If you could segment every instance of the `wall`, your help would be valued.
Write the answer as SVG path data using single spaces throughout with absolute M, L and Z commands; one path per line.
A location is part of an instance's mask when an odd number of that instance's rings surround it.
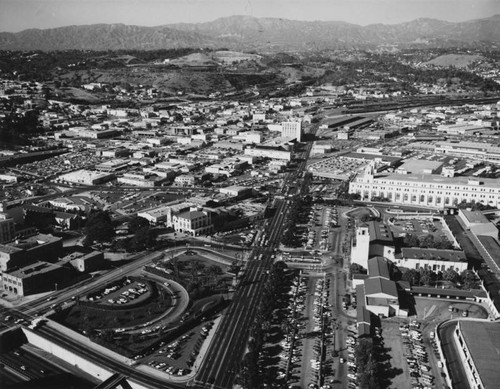
M 103 381 L 111 377 L 114 373 L 107 369 L 91 362 L 71 352 L 43 337 L 30 329 L 24 328 L 22 329 L 27 338 L 29 343 L 34 345 L 53 355 L 82 370 Z
M 39 334 L 27 328 L 22 329 L 29 343 L 34 345 L 55 356 L 80 369 L 102 381 L 104 381 L 111 377 L 115 372 L 103 366 L 100 366 L 58 345 L 43 337 Z M 133 389 L 150 389 L 150 387 L 141 384 L 127 379 L 127 381 Z

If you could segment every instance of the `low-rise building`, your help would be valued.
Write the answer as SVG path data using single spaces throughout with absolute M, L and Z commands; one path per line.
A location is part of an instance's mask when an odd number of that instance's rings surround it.
M 114 179 L 115 178 L 114 174 L 87 170 L 81 169 L 83 170 L 79 170 L 59 176 L 58 180 L 64 182 L 76 184 L 91 185 L 99 185 L 105 183 Z
M 478 211 L 471 211 L 464 209 L 460 209 L 458 215 L 466 227 L 472 231 L 476 236 L 490 236 L 498 240 L 499 233 L 498 228 L 490 221 L 487 218 L 482 212 Z
M 58 287 L 63 287 L 73 275 L 74 270 L 60 264 L 37 261 L 37 262 L 3 274 L 3 287 L 5 291 L 21 296 L 25 296 L 37 293 L 45 292 L 58 289 Z
M 117 182 L 121 184 L 126 185 L 142 187 L 153 187 L 161 185 L 161 183 L 165 181 L 165 178 L 150 174 L 139 172 L 134 173 L 126 173 L 121 177 L 117 177 Z
M 496 207 L 500 207 L 500 184 L 497 179 L 461 177 L 446 177 L 430 174 L 375 174 L 373 164 L 349 183 L 349 194 L 359 194 L 361 200 L 371 201 L 373 197 L 387 199 L 392 203 L 423 206 L 435 208 L 441 208 L 457 206 L 460 202 L 475 202 Z
M 235 185 L 227 187 L 221 188 L 219 190 L 220 194 L 224 194 L 231 197 L 241 197 L 246 196 L 252 193 L 252 188 L 248 187 L 238 186 Z
M 355 237 L 353 238 L 351 250 L 351 262 L 356 263 L 366 269 L 367 269 L 369 258 L 380 256 L 388 259 L 394 262 L 395 256 L 395 248 L 393 234 L 387 225 L 373 221 L 361 224 L 357 227 Z
M 213 226 L 210 212 L 197 209 L 193 209 L 173 216 L 173 226 L 175 231 L 178 232 L 189 234 L 193 236 L 205 235 L 210 234 L 213 230 Z
M 105 264 L 104 254 L 99 251 L 93 251 L 89 253 L 79 252 L 81 251 L 76 251 L 61 259 L 61 261 L 66 261 L 70 263 L 74 268 L 80 272 L 89 272 L 96 271 L 102 269 Z
M 0 244 L 8 242 L 13 240 L 15 236 L 15 230 L 14 219 L 10 217 L 5 213 L 0 213 Z
M 397 316 L 407 316 L 408 312 L 400 309 L 398 288 L 396 282 L 390 280 L 389 266 L 387 260 L 381 257 L 375 257 L 368 260 L 368 277 L 364 282 L 364 305 L 366 309 L 376 315 L 384 317 Z
M 434 272 L 443 272 L 450 269 L 460 273 L 468 269 L 468 262 L 464 252 L 459 250 L 452 250 L 428 248 L 401 248 L 401 254 L 396 257 L 394 262 L 398 266 L 416 270 L 423 269 L 430 270 Z
M 253 148 L 245 148 L 244 153 L 247 155 L 270 158 L 273 159 L 282 159 L 290 161 L 292 153 L 289 151 L 278 149 L 259 147 Z
M 62 251 L 62 238 L 44 234 L 37 234 L 5 244 L 0 244 L 0 271 L 5 272 L 14 268 L 24 266 L 32 262 L 42 258 L 46 261 L 56 260 Z
M 500 322 L 480 321 L 476 319 L 475 321 L 459 320 L 453 332 L 453 339 L 458 350 L 459 356 L 447 355 L 446 358 L 452 358 L 459 361 L 464 369 L 467 381 L 469 387 L 475 389 L 492 389 L 498 387 L 498 366 L 500 366 L 500 357 L 498 351 L 500 348 Z

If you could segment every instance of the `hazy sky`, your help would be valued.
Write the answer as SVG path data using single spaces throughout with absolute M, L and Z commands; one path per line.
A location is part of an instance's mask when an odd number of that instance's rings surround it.
M 203 22 L 230 15 L 249 15 L 257 17 L 278 17 L 297 20 L 339 20 L 364 25 L 375 23 L 386 23 L 391 24 L 408 21 L 421 17 L 428 17 L 451 21 L 461 21 L 491 16 L 500 13 L 500 0 L 0 0 L 0 31 L 16 32 L 29 28 L 47 28 L 74 25 L 102 23 L 119 23 L 149 26 L 183 22 Z

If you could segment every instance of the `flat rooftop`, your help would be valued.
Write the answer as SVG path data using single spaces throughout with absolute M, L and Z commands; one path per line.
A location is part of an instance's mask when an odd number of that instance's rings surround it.
M 466 321 L 459 321 L 459 325 L 466 343 L 483 384 L 485 388 L 498 388 L 499 373 L 498 371 L 500 364 L 500 322 L 492 322 Z
M 467 259 L 463 251 L 455 250 L 438 249 L 428 248 L 415 248 L 401 248 L 403 258 L 415 259 L 432 260 L 446 261 L 459 262 L 467 262 Z
M 483 235 L 478 235 L 477 237 L 480 242 L 489 255 L 495 262 L 500 268 L 500 256 L 498 255 L 500 252 L 500 245 L 498 241 L 492 237 L 491 236 Z
M 485 224 L 490 223 L 490 222 L 482 212 L 478 211 L 469 211 L 464 209 L 459 211 L 462 213 L 469 223 L 478 224 Z
M 474 186 L 479 188 L 484 187 L 500 188 L 500 180 L 496 179 L 482 178 L 475 178 L 472 180 L 484 183 L 480 185 L 470 183 L 471 177 L 462 176 L 456 177 L 445 177 L 434 174 L 402 174 L 392 173 L 390 174 L 377 175 L 375 178 L 376 181 L 384 180 L 385 181 L 389 181 L 412 182 L 420 184 L 424 183 L 450 185 L 467 185 Z
M 11 276 L 18 278 L 24 279 L 32 277 L 41 274 L 50 272 L 56 269 L 62 267 L 58 264 L 55 264 L 39 261 L 24 267 L 18 269 L 8 273 Z
M 378 154 L 363 153 L 355 152 L 350 152 L 346 154 L 341 155 L 343 156 L 342 157 L 355 159 L 366 160 L 372 160 L 379 159 L 383 161 L 384 162 L 392 163 L 400 161 L 403 158 L 391 156 Z
M 443 162 L 437 161 L 433 161 L 417 159 L 415 160 L 408 160 L 401 165 L 398 170 L 408 171 L 407 172 L 415 174 L 422 174 L 428 171 L 434 171 L 440 168 L 443 164 Z

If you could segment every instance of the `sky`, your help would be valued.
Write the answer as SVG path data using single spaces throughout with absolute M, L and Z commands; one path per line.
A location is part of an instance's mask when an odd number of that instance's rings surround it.
M 487 17 L 500 13 L 500 0 L 0 0 L 0 32 L 16 32 L 30 28 L 49 28 L 73 25 L 81 25 L 101 23 L 119 23 L 146 26 L 153 26 L 184 22 L 189 23 L 211 21 L 221 17 L 236 15 L 248 15 L 258 17 L 273 17 L 297 20 L 343 21 L 363 25 L 378 23 L 393 24 L 410 21 L 422 17 L 432 18 L 455 22 Z

